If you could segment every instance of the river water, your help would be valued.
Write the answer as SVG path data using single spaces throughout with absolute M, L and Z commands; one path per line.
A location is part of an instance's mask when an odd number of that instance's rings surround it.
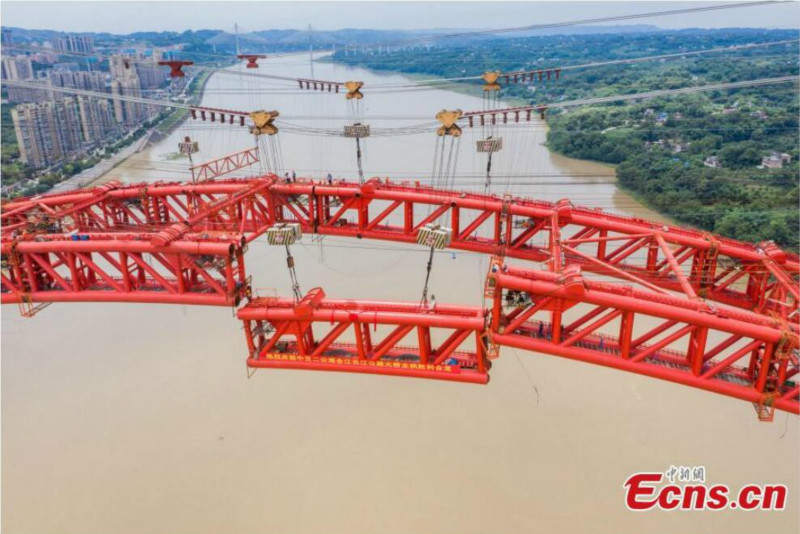
M 657 380 L 544 355 L 504 349 L 487 387 L 364 375 L 262 370 L 247 379 L 244 336 L 230 309 L 124 304 L 55 304 L 32 319 L 20 319 L 15 306 L 2 307 L 2 528 L 8 532 L 510 532 L 737 532 L 798 530 L 798 419 L 781 413 L 773 424 L 758 423 L 753 410 L 745 403 Z M 531 125 L 501 131 L 506 145 L 496 159 L 492 190 L 601 207 L 629 215 L 659 218 L 613 186 L 614 169 L 552 154 L 544 147 L 545 126 L 536 120 Z M 335 298 L 419 299 L 424 277 L 426 250 L 327 237 L 321 245 L 306 238 L 294 251 L 301 288 L 321 286 Z M 737 488 L 749 482 L 787 484 L 790 504 L 783 512 L 627 512 L 621 484 L 637 471 L 664 471 L 672 465 L 705 466 L 709 481 Z M 270 80 L 215 74 L 207 84 L 203 105 L 236 109 L 278 109 L 291 124 L 311 124 L 300 116 L 346 116 L 350 110 L 342 95 L 298 94 Z M 253 145 L 251 136 L 239 128 L 189 122 L 162 141 L 127 160 L 106 177 L 128 182 L 187 179 L 187 161 L 171 158 L 185 134 L 200 142 L 198 162 Z M 318 79 L 366 81 L 363 113 L 374 116 L 407 115 L 414 119 L 371 121 L 373 128 L 423 123 L 443 108 L 482 109 L 482 98 L 441 90 L 370 94 L 369 84 L 402 83 L 406 78 L 317 62 L 313 68 Z M 366 176 L 430 180 L 435 134 L 367 139 L 364 162 Z M 302 176 L 357 176 L 353 141 L 291 134 L 280 134 L 284 166 Z M 480 304 L 486 262 L 476 255 L 437 254 L 430 286 L 440 302 Z M 291 291 L 282 251 L 254 242 L 246 262 L 260 293 Z M 479 131 L 464 131 L 455 187 L 482 189 L 485 158 L 473 152 Z M 259 72 L 309 77 L 309 64 L 295 57 L 269 61 Z M 341 122 L 320 118 L 313 124 L 341 128 Z

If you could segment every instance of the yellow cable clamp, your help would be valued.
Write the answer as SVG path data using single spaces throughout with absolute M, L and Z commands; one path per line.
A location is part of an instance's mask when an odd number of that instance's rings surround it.
M 435 117 L 442 125 L 437 131 L 438 136 L 442 136 L 449 135 L 455 137 L 459 137 L 462 132 L 461 128 L 455 123 L 462 117 L 463 112 L 459 109 L 455 110 L 441 110 Z
M 364 82 L 358 81 L 350 81 L 343 83 L 347 91 L 346 99 L 363 99 L 363 94 L 358 90 L 363 86 Z
M 274 135 L 278 132 L 278 128 L 272 122 L 279 116 L 279 112 L 274 110 L 272 111 L 259 110 L 250 113 L 250 117 L 254 124 L 249 131 L 257 136 L 263 134 L 270 135 Z
M 483 91 L 497 91 L 501 89 L 501 86 L 497 82 L 501 74 L 500 71 L 487 71 L 481 76 L 485 83 L 483 87 Z

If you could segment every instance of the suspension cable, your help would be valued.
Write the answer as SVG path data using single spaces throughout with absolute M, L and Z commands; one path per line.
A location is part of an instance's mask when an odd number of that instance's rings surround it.
M 287 265 L 290 275 L 292 285 L 292 289 L 294 297 L 296 303 L 300 301 L 302 297 L 301 295 L 300 288 L 295 268 L 295 262 L 290 250 L 290 246 L 286 243 L 285 247 L 287 255 Z
M 429 286 L 430 277 L 432 269 L 434 254 L 435 250 L 434 246 L 431 246 L 428 260 L 426 270 L 426 276 L 424 285 L 422 293 L 422 297 L 420 303 L 420 308 L 428 306 L 428 298 L 427 298 Z M 434 306 L 435 304 L 435 297 L 433 297 Z

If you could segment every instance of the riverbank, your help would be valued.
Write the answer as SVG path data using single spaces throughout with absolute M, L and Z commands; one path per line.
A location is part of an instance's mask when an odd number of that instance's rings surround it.
M 92 184 L 128 158 L 144 149 L 155 130 L 151 128 L 140 138 L 133 143 L 125 147 L 118 152 L 102 160 L 94 166 L 55 185 L 49 192 L 56 192 L 86 187 Z
M 63 180 L 57 183 L 46 192 L 56 192 L 96 185 L 103 180 L 106 175 L 133 156 L 143 151 L 149 144 L 158 142 L 169 135 L 188 119 L 188 110 L 183 108 L 177 108 L 159 119 L 138 138 L 128 145 L 123 147 L 118 151 L 101 160 L 97 164 Z M 190 81 L 188 90 L 189 94 L 187 104 L 196 105 L 202 100 L 205 88 L 213 72 L 204 70 Z M 129 134 L 122 142 L 133 134 Z
M 151 141 L 156 142 L 166 137 L 176 129 L 188 119 L 189 113 L 187 109 L 181 108 L 173 110 L 155 129 L 154 137 Z M 213 73 L 212 71 L 203 71 L 189 83 L 189 105 L 198 105 L 202 100 L 206 86 Z

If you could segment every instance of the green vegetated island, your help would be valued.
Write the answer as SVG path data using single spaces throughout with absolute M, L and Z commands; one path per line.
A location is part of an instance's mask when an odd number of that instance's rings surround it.
M 648 206 L 679 221 L 721 235 L 752 242 L 770 240 L 797 252 L 800 223 L 798 181 L 798 95 L 795 83 L 777 85 L 659 97 L 651 99 L 547 110 L 549 148 L 564 155 L 616 165 L 619 185 Z M 650 31 L 639 33 L 579 35 L 558 35 L 484 40 L 445 47 L 338 51 L 332 60 L 373 69 L 451 78 L 478 75 L 490 70 L 510 71 L 559 67 L 759 43 L 799 39 L 796 30 L 727 29 L 721 30 Z M 798 43 L 630 63 L 565 70 L 558 81 L 502 85 L 502 99 L 515 105 L 546 104 L 561 101 L 799 74 Z M 477 79 L 458 83 L 473 84 L 477 95 L 483 82 Z

